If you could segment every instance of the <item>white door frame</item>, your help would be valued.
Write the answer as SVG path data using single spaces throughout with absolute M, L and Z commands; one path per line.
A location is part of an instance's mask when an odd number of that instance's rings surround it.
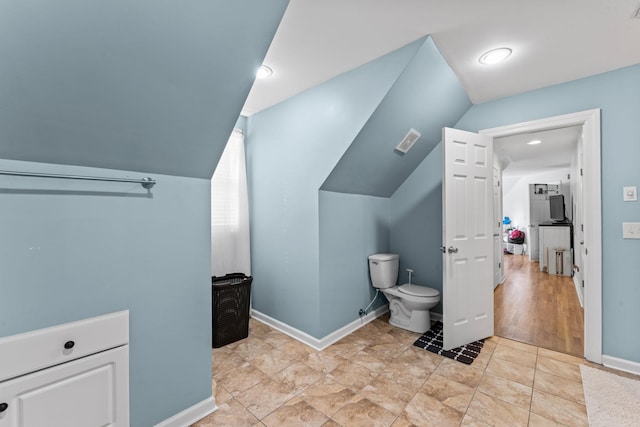
M 579 125 L 583 125 L 584 155 L 584 165 L 583 186 L 585 190 L 583 203 L 584 209 L 584 244 L 588 259 L 584 264 L 584 355 L 586 359 L 596 363 L 602 363 L 602 235 L 601 194 L 601 152 L 600 109 L 595 109 L 526 122 L 482 130 L 479 133 L 497 138 L 516 134 L 560 128 Z

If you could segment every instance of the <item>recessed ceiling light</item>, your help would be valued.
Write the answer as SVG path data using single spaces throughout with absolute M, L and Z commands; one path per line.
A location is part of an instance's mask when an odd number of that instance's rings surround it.
M 268 78 L 273 75 L 273 70 L 269 67 L 265 65 L 261 65 L 256 74 L 256 78 L 263 79 Z
M 533 140 L 527 143 L 529 145 L 536 145 L 541 143 L 543 141 L 539 140 Z
M 512 51 L 510 48 L 503 47 L 501 48 L 494 49 L 484 53 L 479 59 L 480 63 L 489 65 L 496 64 L 505 60 L 511 55 Z

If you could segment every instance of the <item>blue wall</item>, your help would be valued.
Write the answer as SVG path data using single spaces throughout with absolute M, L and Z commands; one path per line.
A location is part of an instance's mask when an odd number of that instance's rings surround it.
M 390 242 L 390 200 L 386 198 L 319 191 L 320 237 L 320 308 L 321 320 L 319 326 L 319 336 L 324 336 L 342 327 L 357 318 L 359 309 L 367 306 L 375 293 L 370 283 L 368 265 L 368 255 L 389 252 Z M 385 298 L 381 295 L 370 309 L 374 309 L 386 303 Z
M 601 108 L 602 166 L 603 310 L 603 354 L 640 363 L 640 337 L 633 332 L 633 325 L 640 324 L 640 313 L 635 306 L 640 299 L 638 280 L 640 276 L 640 241 L 622 239 L 622 221 L 640 221 L 640 205 L 636 202 L 622 202 L 622 186 L 640 185 L 640 170 L 636 163 L 640 156 L 640 64 L 611 72 L 473 106 L 455 126 L 464 130 L 474 131 L 597 108 Z M 433 204 L 422 204 L 422 213 L 403 226 L 404 230 L 423 227 L 425 220 L 440 230 L 433 237 L 433 241 L 417 239 L 406 245 L 396 235 L 396 222 L 392 220 L 392 249 L 401 252 L 412 252 L 424 254 L 424 265 L 441 264 L 441 255 L 432 250 L 441 243 L 441 199 L 433 198 Z M 407 211 L 416 205 L 434 188 L 441 185 L 441 149 L 432 152 L 414 174 L 426 173 L 429 168 L 432 182 L 425 182 L 426 195 L 416 192 L 419 187 L 411 176 L 392 198 L 392 219 L 397 211 Z M 400 194 L 409 194 L 410 198 L 400 198 Z M 434 282 L 443 280 L 435 276 Z
M 413 55 L 418 46 L 414 44 L 398 50 L 250 117 L 247 124 L 247 161 L 251 216 L 253 294 L 252 302 L 255 309 L 316 337 L 322 337 L 326 328 L 324 323 L 330 314 L 321 310 L 320 293 L 320 245 L 319 188 Z M 358 285 L 357 289 L 368 298 L 369 291 Z M 348 310 L 357 318 L 358 305 Z
M 391 218 L 390 222 L 391 246 L 391 252 L 400 254 L 400 264 L 399 283 L 408 282 L 407 268 L 414 270 L 412 282 L 442 291 L 442 255 L 440 248 L 442 237 L 442 158 L 441 143 L 433 150 L 395 193 L 391 198 Z M 441 303 L 432 310 L 436 312 L 441 312 Z
M 0 158 L 140 171 L 205 178 L 210 178 L 247 96 L 287 5 L 288 0 L 191 0 L 159 3 L 153 0 L 89 2 L 76 0 L 61 2 L 33 0 L 28 2 L 4 1 L 0 4 L 0 108 Z
M 442 126 L 452 126 L 470 108 L 471 103 L 464 89 L 441 55 L 431 38 L 431 36 L 412 43 L 420 47 L 387 94 L 326 180 L 322 187 L 323 190 L 388 197 L 397 189 L 440 140 Z M 412 127 L 422 135 L 408 153 L 404 154 L 394 149 Z
M 126 309 L 130 310 L 130 356 L 131 426 L 151 426 L 211 396 L 211 337 L 209 205 L 210 180 L 152 175 L 158 182 L 149 193 L 138 184 L 89 182 L 23 177 L 0 177 L 0 204 L 2 208 L 0 262 L 2 297 L 0 301 L 0 337 Z M 140 178 L 145 175 L 133 172 L 0 160 L 0 169 L 84 175 Z

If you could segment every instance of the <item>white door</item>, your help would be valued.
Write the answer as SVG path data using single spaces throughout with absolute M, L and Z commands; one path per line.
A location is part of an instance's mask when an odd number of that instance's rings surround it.
M 443 127 L 443 253 L 443 345 L 445 349 L 450 349 L 493 335 L 494 327 L 493 302 L 493 197 L 492 182 L 493 168 L 492 137 Z
M 502 220 L 502 200 L 501 177 L 501 173 L 500 168 L 496 165 L 494 165 L 493 170 L 493 219 L 494 231 L 493 229 L 494 249 L 494 288 L 504 281 L 503 256 L 503 246 L 502 231 L 503 227 Z

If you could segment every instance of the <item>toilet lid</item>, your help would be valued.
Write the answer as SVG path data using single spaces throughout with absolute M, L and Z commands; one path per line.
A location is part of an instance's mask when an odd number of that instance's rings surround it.
M 439 296 L 439 291 L 425 286 L 416 285 L 412 284 L 405 284 L 400 286 L 399 286 L 398 290 L 403 293 L 410 295 L 417 296 L 430 297 L 434 297 Z

